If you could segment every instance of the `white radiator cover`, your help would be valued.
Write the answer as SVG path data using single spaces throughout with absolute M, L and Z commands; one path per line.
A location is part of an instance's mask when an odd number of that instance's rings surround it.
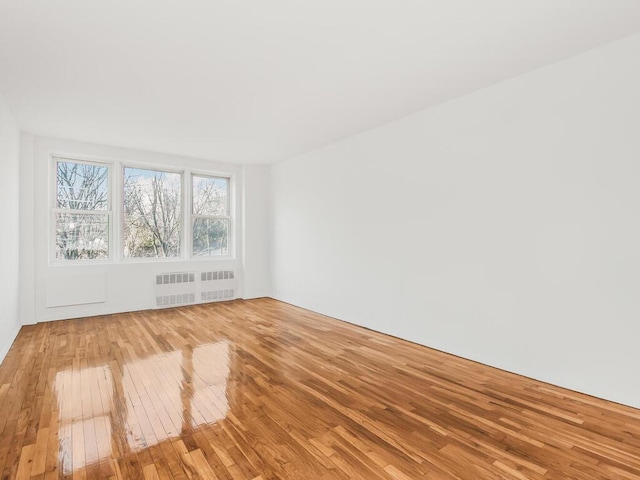
M 155 286 L 156 307 L 161 308 L 181 305 L 229 300 L 236 298 L 236 276 L 234 270 L 211 270 L 199 272 L 169 272 L 156 275 L 154 280 Z

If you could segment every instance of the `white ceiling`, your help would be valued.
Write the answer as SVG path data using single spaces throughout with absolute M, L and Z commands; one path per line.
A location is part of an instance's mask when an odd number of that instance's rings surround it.
M 569 56 L 640 31 L 640 0 L 77 0 L 0 0 L 0 90 L 23 130 L 46 135 L 231 162 L 266 163 L 299 154 Z

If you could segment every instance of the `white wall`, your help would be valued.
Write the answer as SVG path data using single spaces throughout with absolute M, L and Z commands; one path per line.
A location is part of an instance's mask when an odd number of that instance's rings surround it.
M 34 204 L 35 198 L 34 183 L 35 179 L 34 170 L 34 138 L 32 134 L 23 132 L 20 136 L 19 194 L 20 230 L 20 250 L 19 254 L 20 272 L 20 304 L 20 319 L 23 324 L 31 324 L 36 323 L 35 302 L 35 264 L 34 260 L 35 254 L 34 239 Z
M 309 154 L 275 165 L 272 177 L 274 295 L 278 299 L 504 369 L 640 408 L 640 320 L 640 36 L 635 36 L 505 82 Z
M 0 95 L 0 263 L 0 362 L 3 360 L 20 328 L 19 311 L 19 263 L 18 259 L 19 243 L 18 179 L 19 175 L 19 130 L 2 96 Z
M 242 227 L 243 223 L 243 168 L 238 165 L 216 163 L 202 160 L 174 156 L 22 134 L 21 185 L 24 192 L 21 201 L 22 222 L 21 235 L 27 252 L 22 256 L 24 274 L 21 304 L 25 323 L 155 308 L 155 276 L 160 273 L 189 271 L 194 272 L 232 269 L 236 272 L 237 286 L 236 297 L 244 297 L 243 252 Z M 52 154 L 71 155 L 89 159 L 115 160 L 124 162 L 191 169 L 195 171 L 230 174 L 235 182 L 236 240 L 236 254 L 234 259 L 171 260 L 159 261 L 105 263 L 92 265 L 68 264 L 51 264 L 49 257 L 51 237 L 51 198 L 54 184 L 51 178 Z M 69 305 L 75 301 L 67 299 L 70 288 L 84 289 L 87 300 L 101 294 L 90 287 L 97 284 L 104 285 L 104 301 L 89 304 Z M 250 210 L 250 229 L 263 237 L 269 236 L 262 230 L 259 215 Z M 250 275 L 260 278 L 269 274 L 260 270 L 262 266 L 253 261 Z M 260 204 L 259 193 L 252 196 L 252 204 Z M 268 202 L 267 191 L 263 203 Z
M 243 201 L 244 211 L 243 217 L 244 221 L 244 250 L 243 254 L 244 266 L 244 298 L 250 298 L 267 297 L 271 295 L 270 234 L 270 170 L 268 166 L 260 165 L 244 165 L 243 170 L 243 187 L 244 197 Z

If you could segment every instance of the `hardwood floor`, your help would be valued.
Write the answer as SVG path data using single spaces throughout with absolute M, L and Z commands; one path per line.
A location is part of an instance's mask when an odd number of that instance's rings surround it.
M 640 479 L 640 411 L 500 371 L 338 321 L 270 299 L 258 299 L 47 323 L 24 327 L 0 369 L 0 471 L 3 479 L 105 478 L 126 479 L 396 479 Z

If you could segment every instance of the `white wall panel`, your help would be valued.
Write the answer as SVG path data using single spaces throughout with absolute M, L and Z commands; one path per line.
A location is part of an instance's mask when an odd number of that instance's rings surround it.
M 3 360 L 20 328 L 21 323 L 19 319 L 19 285 L 20 281 L 19 260 L 20 247 L 19 236 L 19 209 L 18 205 L 19 197 L 19 130 L 8 107 L 0 93 L 0 361 Z

